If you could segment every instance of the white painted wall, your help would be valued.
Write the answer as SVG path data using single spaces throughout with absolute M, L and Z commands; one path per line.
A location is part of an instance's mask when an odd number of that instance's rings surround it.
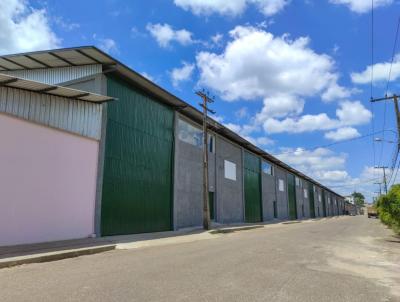
M 94 221 L 95 199 L 98 153 L 98 141 L 33 123 L 0 113 L 0 246 L 41 242 L 89 237 L 94 231 Z

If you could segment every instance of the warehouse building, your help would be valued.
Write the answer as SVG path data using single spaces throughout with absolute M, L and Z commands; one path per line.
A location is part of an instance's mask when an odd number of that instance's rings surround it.
M 0 74 L 0 182 L 1 192 L 0 207 L 0 245 L 10 245 L 87 237 L 95 233 L 94 226 L 98 156 L 101 127 L 101 103 L 112 100 L 111 98 L 72 89 L 19 79 L 11 76 Z
M 17 112 L 0 106 L 0 117 L 26 123 L 54 128 L 60 120 L 68 120 L 69 128 L 59 127 L 65 132 L 71 132 L 95 142 L 94 155 L 78 160 L 91 166 L 81 168 L 93 171 L 93 160 L 95 164 L 94 194 L 92 186 L 85 186 L 85 190 L 92 190 L 93 208 L 87 215 L 91 216 L 92 229 L 81 233 L 71 233 L 68 237 L 61 234 L 43 238 L 43 240 L 57 240 L 84 237 L 91 232 L 99 236 L 164 231 L 196 226 L 200 226 L 202 222 L 202 113 L 95 47 L 79 47 L 4 56 L 0 56 L 0 72 L 20 82 L 24 79 L 30 80 L 32 85 L 45 85 L 50 86 L 31 93 L 40 94 L 41 110 L 46 112 L 46 120 L 32 120 L 19 112 L 29 112 L 31 96 L 20 96 L 7 103 L 18 102 Z M 217 223 L 265 222 L 342 215 L 344 210 L 343 197 L 262 150 L 214 120 L 209 119 L 209 190 L 211 219 Z M 49 93 L 56 91 L 54 84 L 74 91 L 81 90 L 80 97 L 70 98 L 58 110 L 51 106 L 58 102 L 53 99 L 46 103 Z M 53 165 L 49 175 L 64 176 L 63 172 L 78 175 L 82 171 L 64 170 L 50 162 L 42 165 Z M 16 215 L 14 228 L 23 232 L 25 215 L 18 216 L 20 209 L 12 209 Z M 65 194 L 64 199 L 75 199 L 70 203 L 71 210 L 76 210 L 85 199 Z M 1 91 L 18 88 L 11 81 L 4 80 L 0 83 Z M 10 201 L 17 198 L 11 189 L 9 199 L 0 200 L 2 208 L 11 208 Z M 25 242 L 39 241 L 41 237 L 27 234 Z M 100 101 L 83 103 L 83 97 L 97 97 Z M 21 199 L 21 208 L 35 201 L 28 198 Z M 7 243 L 6 234 L 0 232 L 0 245 Z M 96 120 L 86 116 L 95 107 Z M 1 157 L 1 163 L 9 161 L 9 152 Z M 9 149 L 21 148 L 10 139 Z M 71 150 L 66 156 L 76 155 L 81 156 L 81 152 Z M 60 197 L 55 191 L 49 198 L 57 201 Z M 68 192 L 75 191 L 76 184 L 71 183 L 68 187 Z M 42 224 L 38 229 L 43 232 L 51 226 Z M 83 128 L 82 123 L 86 123 L 94 131 Z M 27 194 L 28 190 L 22 185 L 19 189 Z M 33 155 L 25 158 L 28 162 L 34 160 Z M 49 183 L 48 190 L 53 192 L 54 186 Z M 40 205 L 38 211 L 51 210 L 40 208 L 47 205 Z M 29 162 L 20 169 L 28 169 Z

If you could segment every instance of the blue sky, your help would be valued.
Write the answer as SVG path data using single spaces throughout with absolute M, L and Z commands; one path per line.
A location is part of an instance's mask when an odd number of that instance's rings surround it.
M 0 26 L 6 30 L 0 36 L 0 54 L 60 47 L 71 47 L 85 45 L 97 46 L 191 104 L 197 106 L 196 89 L 204 87 L 217 97 L 213 107 L 217 112 L 215 118 L 261 147 L 323 183 L 344 194 L 359 190 L 370 198 L 377 189 L 372 180 L 381 176 L 380 172 L 374 172 L 373 164 L 390 165 L 394 144 L 375 142 L 375 161 L 373 155 L 373 137 L 358 138 L 383 129 L 395 129 L 393 103 L 387 103 L 385 125 L 384 120 L 385 103 L 370 105 L 371 25 L 371 0 L 365 0 L 169 0 L 129 1 L 116 0 L 94 1 L 41 1 L 3 0 L 0 4 Z M 379 97 L 385 94 L 400 5 L 394 0 L 375 0 L 375 43 L 373 96 Z M 399 91 L 400 55 L 393 63 L 389 92 Z M 393 132 L 385 131 L 385 139 L 395 139 Z M 314 149 L 332 143 L 336 145 Z

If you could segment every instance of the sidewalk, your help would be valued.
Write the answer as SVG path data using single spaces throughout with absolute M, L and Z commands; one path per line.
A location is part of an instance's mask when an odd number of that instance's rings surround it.
M 11 246 L 7 247 L 0 247 L 0 269 L 25 264 L 53 261 L 85 255 L 89 255 L 118 249 L 123 250 L 180 243 L 187 243 L 201 240 L 216 239 L 225 234 L 261 228 L 286 225 L 292 223 L 312 222 L 317 220 L 312 218 L 312 220 L 284 221 L 279 221 L 264 223 L 253 224 L 247 223 L 226 225 L 214 224 L 211 230 L 205 232 L 201 227 L 183 229 L 176 231 L 171 231 L 152 233 L 125 235 L 95 238 L 89 238 L 24 245 Z

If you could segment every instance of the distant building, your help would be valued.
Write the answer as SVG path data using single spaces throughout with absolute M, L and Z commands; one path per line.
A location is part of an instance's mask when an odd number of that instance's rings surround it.
M 347 196 L 344 196 L 345 201 L 346 201 L 351 204 L 355 204 L 355 201 L 353 196 L 351 195 Z

